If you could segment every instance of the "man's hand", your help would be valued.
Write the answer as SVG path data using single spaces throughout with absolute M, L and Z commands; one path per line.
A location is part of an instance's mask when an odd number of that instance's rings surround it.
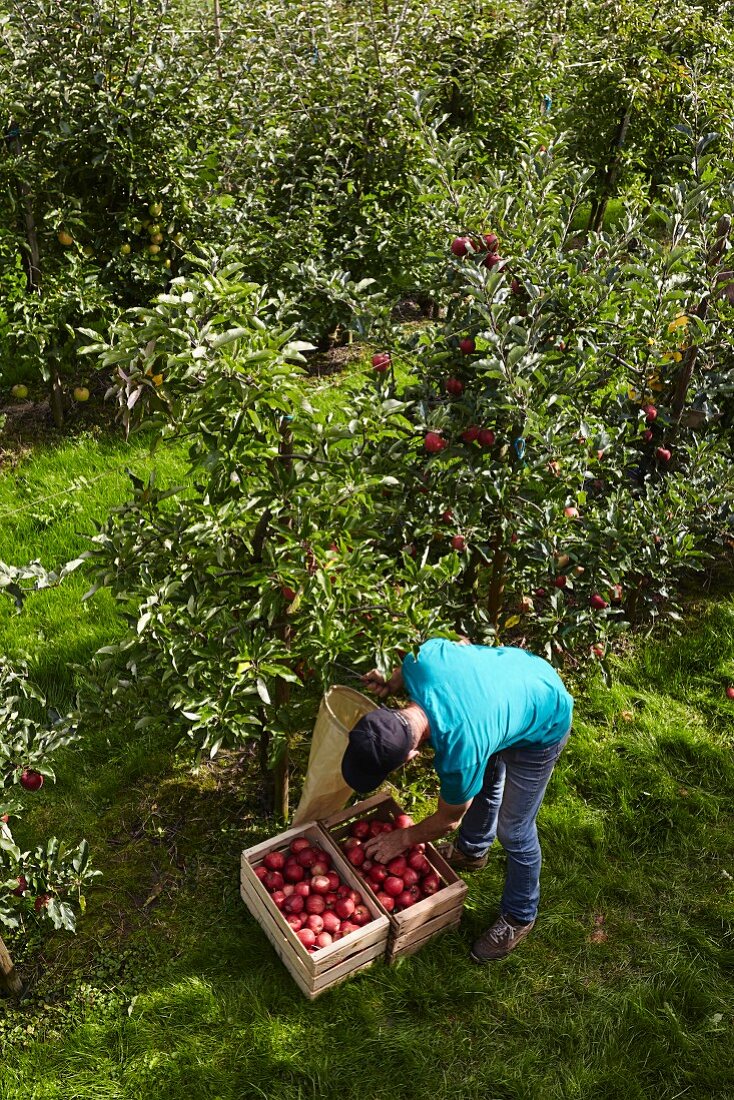
M 386 864 L 407 849 L 413 842 L 410 835 L 412 829 L 397 829 L 388 833 L 381 833 L 365 842 L 364 846 L 367 857 L 375 862 Z
M 417 824 L 405 829 L 397 829 L 387 833 L 381 833 L 367 841 L 364 846 L 368 858 L 376 862 L 387 863 L 408 848 L 419 843 L 432 842 L 458 827 L 464 814 L 471 804 L 471 801 L 458 805 L 448 804 L 439 796 L 437 811 Z
M 387 681 L 377 669 L 372 670 L 365 675 L 361 677 L 362 683 L 371 691 L 379 697 L 383 699 L 395 694 L 401 690 L 403 686 L 402 669 L 396 668 Z

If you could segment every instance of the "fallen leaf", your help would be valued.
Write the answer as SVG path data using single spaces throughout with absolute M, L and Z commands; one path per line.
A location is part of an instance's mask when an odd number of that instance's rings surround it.
M 600 929 L 599 929 L 591 933 L 589 937 L 589 942 L 596 944 L 600 944 L 605 942 L 608 940 L 608 936 L 606 932 Z

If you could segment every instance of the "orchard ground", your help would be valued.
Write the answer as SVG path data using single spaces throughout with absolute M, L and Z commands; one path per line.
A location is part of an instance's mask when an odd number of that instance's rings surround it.
M 380 964 L 311 1005 L 304 1001 L 238 897 L 239 851 L 280 828 L 263 817 L 261 796 L 246 750 L 192 770 L 186 751 L 175 751 L 175 733 L 158 728 L 134 731 L 123 712 L 112 727 L 88 728 L 81 746 L 56 758 L 57 786 L 44 785 L 22 825 L 22 843 L 51 834 L 86 836 L 103 877 L 89 893 L 77 938 L 39 930 L 15 955 L 28 989 L 20 1006 L 0 1005 L 0 1095 L 5 1100 L 40 1098 L 269 1098 L 460 1097 L 464 1100 L 707 1098 L 734 1094 L 733 1048 L 734 776 L 731 754 L 732 703 L 724 689 L 734 681 L 734 601 L 725 593 L 689 604 L 689 620 L 678 636 L 663 628 L 613 660 L 614 682 L 609 690 L 595 673 L 571 686 L 579 698 L 574 736 L 553 778 L 539 821 L 545 854 L 541 920 L 518 954 L 486 970 L 468 961 L 468 945 L 495 917 L 503 873 L 503 855 L 497 850 L 485 871 L 472 876 L 464 926 L 393 969 Z M 33 450 L 0 479 L 0 558 L 18 564 L 37 558 L 53 568 L 84 549 L 83 533 L 128 495 L 127 467 L 142 475 L 151 465 L 144 439 L 125 444 L 113 433 L 89 431 L 50 448 Z M 85 577 L 79 572 L 53 591 L 30 598 L 22 616 L 0 604 L 0 637 L 4 654 L 29 660 L 33 674 L 59 710 L 72 705 L 77 665 L 122 633 L 123 623 L 105 593 L 82 605 Z M 422 816 L 436 792 L 429 766 L 401 775 L 396 796 L 409 811 Z M 163 480 L 178 481 L 186 469 L 181 453 L 163 450 L 155 459 Z

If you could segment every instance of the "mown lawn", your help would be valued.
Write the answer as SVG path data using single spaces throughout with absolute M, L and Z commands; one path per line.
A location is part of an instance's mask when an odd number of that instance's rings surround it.
M 392 969 L 380 964 L 311 1005 L 304 1001 L 238 896 L 238 853 L 276 828 L 258 814 L 259 794 L 246 752 L 192 772 L 186 751 L 174 751 L 175 733 L 135 732 L 122 714 L 112 728 L 88 728 L 85 742 L 58 760 L 58 785 L 35 796 L 25 835 L 88 836 L 103 877 L 91 892 L 77 938 L 31 930 L 29 949 L 16 952 L 29 992 L 19 1007 L 0 1004 L 1 1100 L 140 1100 L 238 1100 L 255 1096 L 276 1100 L 452 1097 L 461 1100 L 669 1100 L 734 1096 L 734 764 L 731 757 L 734 708 L 723 688 L 734 679 L 734 601 L 724 598 L 694 607 L 682 636 L 663 633 L 639 643 L 617 662 L 611 691 L 595 675 L 580 688 L 574 736 L 553 778 L 540 819 L 545 858 L 541 919 L 519 953 L 487 969 L 468 961 L 468 944 L 495 916 L 504 868 L 500 851 L 483 873 L 471 877 L 465 925 Z M 35 557 L 54 566 L 83 550 L 85 531 L 126 493 L 125 465 L 140 474 L 151 466 L 144 444 L 89 437 L 34 455 L 0 481 L 0 558 L 18 564 Z M 61 589 L 32 598 L 20 617 L 7 600 L 0 605 L 0 645 L 12 658 L 27 654 L 35 674 L 58 706 L 71 702 L 74 684 L 69 662 L 82 663 L 121 630 L 114 608 L 102 597 L 80 605 L 86 579 L 75 574 Z M 402 776 L 398 796 L 410 810 L 424 811 L 433 790 L 429 769 Z M 164 478 L 181 479 L 185 468 L 180 454 L 163 453 Z M 54 496 L 82 475 L 89 483 L 81 492 Z

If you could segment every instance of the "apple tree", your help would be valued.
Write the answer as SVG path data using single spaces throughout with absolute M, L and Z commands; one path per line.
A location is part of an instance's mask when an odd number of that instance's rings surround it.
M 0 928 L 19 933 L 30 919 L 48 920 L 55 928 L 74 932 L 77 913 L 84 910 L 84 889 L 98 873 L 90 867 L 87 841 L 71 846 L 54 837 L 25 851 L 14 832 L 14 822 L 20 823 L 26 799 L 36 797 L 47 780 L 54 781 L 51 759 L 54 753 L 74 743 L 78 738 L 77 728 L 69 717 L 63 717 L 46 705 L 45 698 L 30 680 L 25 666 L 15 667 L 3 660 L 0 664 L 0 848 Z M 20 982 L 13 968 L 6 946 L 0 937 L 0 992 L 20 992 Z

